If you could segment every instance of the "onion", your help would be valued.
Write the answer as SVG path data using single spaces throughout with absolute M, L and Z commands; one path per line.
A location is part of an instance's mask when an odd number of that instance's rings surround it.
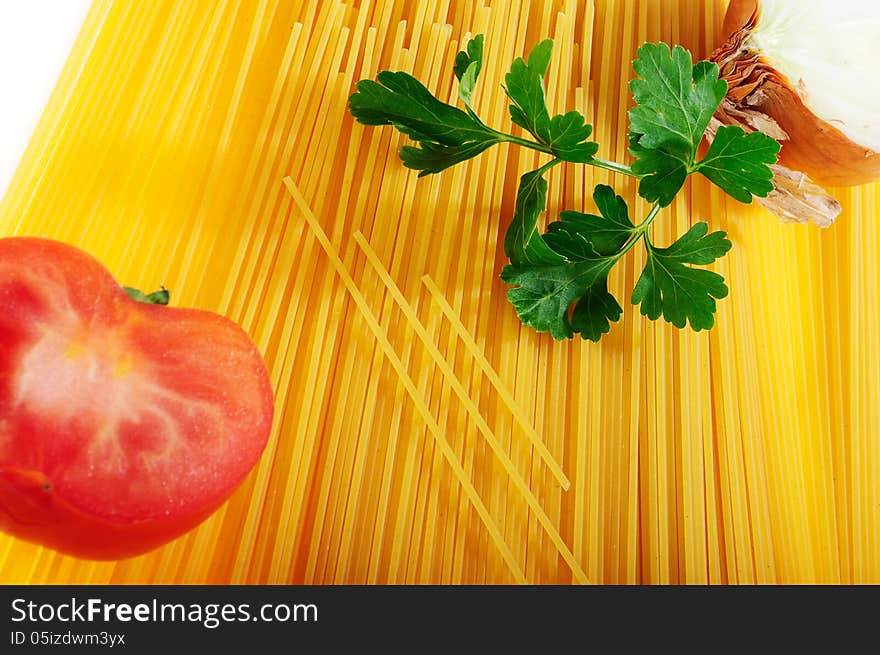
M 774 191 L 761 203 L 785 220 L 830 225 L 842 208 L 821 186 L 857 186 L 880 178 L 880 87 L 877 69 L 880 64 L 880 3 L 876 0 L 731 0 L 724 21 L 725 42 L 712 54 L 730 88 L 710 127 L 710 137 L 721 124 L 737 124 L 748 130 L 762 130 L 783 145 L 774 172 Z

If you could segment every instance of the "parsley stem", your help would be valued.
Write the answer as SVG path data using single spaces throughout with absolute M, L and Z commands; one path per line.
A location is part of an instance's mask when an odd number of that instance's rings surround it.
M 637 231 L 644 233 L 648 229 L 659 213 L 661 209 L 660 203 L 655 203 L 652 208 L 649 214 L 644 221 L 637 226 Z
M 550 147 L 535 141 L 533 141 L 494 130 L 492 130 L 500 141 L 511 143 L 548 154 L 553 154 Z
M 538 170 L 539 171 L 541 176 L 558 164 L 562 163 L 563 159 L 555 158 L 541 166 Z
M 594 157 L 589 163 L 590 165 L 617 173 L 636 178 L 640 177 L 628 166 Z
M 655 203 L 647 217 L 635 229 L 628 240 L 614 256 L 615 258 L 619 259 L 635 246 L 635 244 L 644 238 L 647 239 L 647 231 L 660 212 L 661 208 L 660 203 Z
M 502 132 L 489 128 L 496 138 L 501 142 L 511 143 L 547 154 L 554 154 L 550 146 L 538 142 Z M 616 173 L 639 179 L 641 176 L 633 172 L 631 167 L 623 164 L 594 157 L 587 164 Z

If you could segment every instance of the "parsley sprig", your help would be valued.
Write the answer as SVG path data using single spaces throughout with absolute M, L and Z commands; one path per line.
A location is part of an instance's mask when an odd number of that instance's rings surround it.
M 486 126 L 473 108 L 473 97 L 483 62 L 484 37 L 478 34 L 455 59 L 454 69 L 464 110 L 438 100 L 422 83 L 406 72 L 381 71 L 374 80 L 360 80 L 348 102 L 351 114 L 363 125 L 391 125 L 417 143 L 400 149 L 402 163 L 425 177 L 475 157 L 496 144 L 509 143 L 550 155 L 549 162 L 521 176 L 514 211 L 503 244 L 509 262 L 500 277 L 511 286 L 507 295 L 523 324 L 561 339 L 580 337 L 598 342 L 624 312 L 608 288 L 608 274 L 627 252 L 641 243 L 646 251 L 646 263 L 630 298 L 651 321 L 661 317 L 680 329 L 689 324 L 696 331 L 713 328 L 717 302 L 729 293 L 722 275 L 693 266 L 712 264 L 732 247 L 724 232 L 709 233 L 708 224 L 700 221 L 668 247 L 659 247 L 652 241 L 650 228 L 662 209 L 673 202 L 690 175 L 701 174 L 740 202 L 750 203 L 753 196 L 765 197 L 773 190 L 771 165 L 775 164 L 780 144 L 760 132 L 746 133 L 739 127 L 721 126 L 702 159 L 698 153 L 711 119 L 727 92 L 727 83 L 720 79 L 717 65 L 702 60 L 695 65 L 687 49 L 662 43 L 642 45 L 632 66 L 637 76 L 630 84 L 635 104 L 630 113 L 629 151 L 634 163 L 627 165 L 597 158 L 598 144 L 590 139 L 593 128 L 577 110 L 551 116 L 547 106 L 544 83 L 554 44 L 549 38 L 535 45 L 526 59 L 516 58 L 502 85 L 509 100 L 510 120 L 524 131 L 522 137 Z M 631 220 L 627 203 L 608 185 L 597 185 L 593 194 L 597 214 L 565 211 L 541 233 L 538 222 L 547 209 L 547 174 L 562 162 L 590 165 L 639 179 L 638 194 L 652 205 L 648 215 L 637 224 Z

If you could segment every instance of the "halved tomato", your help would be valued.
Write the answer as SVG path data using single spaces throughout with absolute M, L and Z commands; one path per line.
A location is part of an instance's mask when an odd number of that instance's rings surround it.
M 0 238 L 0 530 L 83 558 L 114 559 L 140 554 L 168 541 L 200 523 L 227 499 L 256 464 L 268 440 L 273 416 L 273 394 L 263 357 L 246 333 L 230 320 L 210 312 L 134 301 L 101 264 L 83 251 L 56 241 L 34 238 Z

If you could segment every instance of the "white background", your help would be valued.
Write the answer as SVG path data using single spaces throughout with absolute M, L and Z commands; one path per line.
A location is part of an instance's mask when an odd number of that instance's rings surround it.
M 0 0 L 0 198 L 4 194 L 53 89 L 88 10 L 90 0 Z

